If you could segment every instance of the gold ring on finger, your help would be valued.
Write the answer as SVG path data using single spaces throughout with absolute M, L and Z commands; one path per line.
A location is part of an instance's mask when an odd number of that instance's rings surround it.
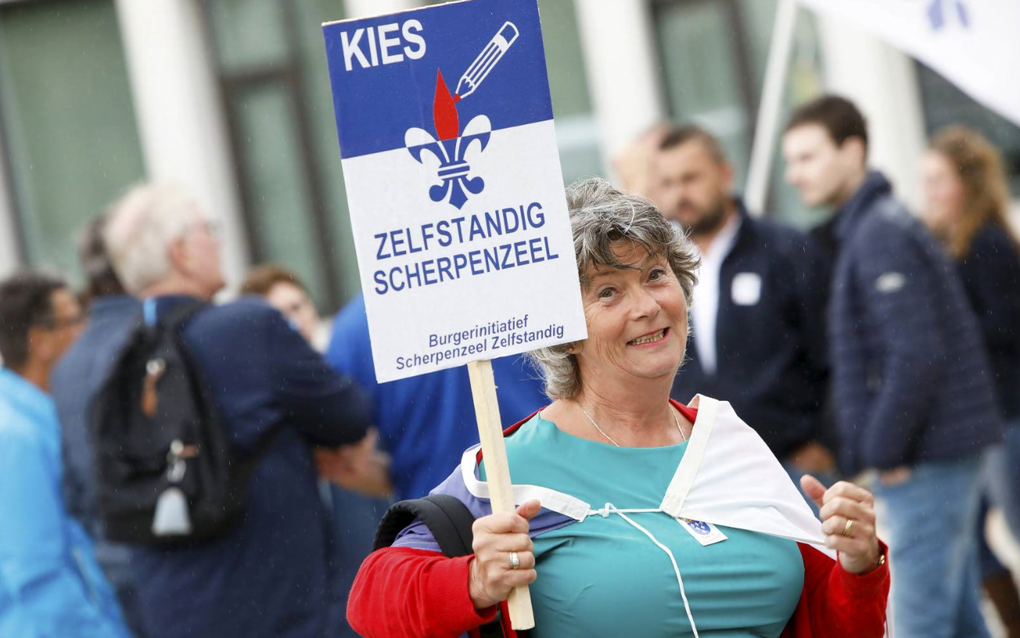
M 515 570 L 519 569 L 520 565 L 520 562 L 518 554 L 516 551 L 509 552 L 510 558 L 510 569 Z
M 850 537 L 853 524 L 854 521 L 851 519 L 847 519 L 846 523 L 843 530 L 841 534 L 844 537 Z

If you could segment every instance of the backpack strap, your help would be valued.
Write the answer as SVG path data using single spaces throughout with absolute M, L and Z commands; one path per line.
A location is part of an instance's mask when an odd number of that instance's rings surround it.
M 207 302 L 195 299 L 189 299 L 172 305 L 160 318 L 156 321 L 167 329 L 178 331 L 177 337 L 184 324 L 188 321 L 199 311 L 211 305 Z
M 416 520 L 421 520 L 429 529 L 444 555 L 448 557 L 457 557 L 471 554 L 473 537 L 472 527 L 475 517 L 463 502 L 453 496 L 442 494 L 434 494 L 418 499 L 401 501 L 391 506 L 384 515 L 377 530 L 372 551 L 392 545 L 401 531 Z M 494 619 L 478 628 L 478 637 L 483 638 L 503 638 L 505 635 L 502 624 L 502 605 L 501 610 Z M 518 631 L 518 636 L 526 635 Z
M 372 551 L 392 545 L 401 531 L 413 523 L 415 519 L 421 520 L 429 529 L 444 555 L 448 557 L 459 557 L 472 553 L 472 543 L 473 539 L 472 526 L 475 519 L 469 509 L 458 499 L 452 496 L 443 494 L 436 494 L 417 499 L 401 501 L 393 505 L 388 509 L 378 527 Z
M 155 324 L 150 329 L 167 331 L 177 343 L 184 357 L 186 365 L 190 367 L 190 375 L 199 382 L 199 392 L 209 393 L 208 387 L 190 349 L 184 340 L 183 333 L 186 324 L 199 312 L 210 306 L 209 302 L 197 299 L 187 299 L 174 304 L 161 314 L 151 317 Z M 284 428 L 277 429 L 262 437 L 250 452 L 240 459 L 231 475 L 231 489 L 237 491 L 242 490 L 269 450 L 279 434 Z M 211 397 L 207 400 L 213 405 Z

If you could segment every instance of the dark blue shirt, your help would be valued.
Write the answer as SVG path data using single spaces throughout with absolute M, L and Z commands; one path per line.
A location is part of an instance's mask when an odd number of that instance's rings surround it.
M 991 363 L 999 401 L 1004 417 L 1012 421 L 1020 419 L 1020 251 L 1006 229 L 994 224 L 986 224 L 976 233 L 966 254 L 957 264 L 968 298 L 978 320 Z
M 851 474 L 866 468 L 889 469 L 927 461 L 972 456 L 1001 438 L 1001 418 L 996 404 L 990 368 L 977 324 L 955 269 L 924 225 L 892 197 L 890 184 L 881 174 L 873 173 L 839 212 L 833 228 L 839 252 L 833 277 L 829 318 L 834 406 L 841 437 L 843 469 Z
M 372 396 L 373 421 L 379 429 L 381 446 L 392 456 L 391 476 L 397 498 L 420 498 L 448 476 L 466 448 L 477 443 L 479 439 L 469 378 L 465 366 L 440 371 L 382 384 L 376 382 L 363 295 L 359 295 L 340 312 L 334 322 L 333 333 L 326 359 L 338 370 L 350 375 Z M 492 361 L 501 419 L 505 428 L 550 403 L 543 393 L 543 385 L 539 373 L 522 357 L 506 357 Z
M 104 540 L 94 501 L 93 454 L 88 435 L 88 422 L 93 399 L 105 380 L 132 327 L 141 317 L 141 302 L 125 294 L 97 297 L 89 307 L 87 328 L 60 361 L 51 376 L 51 391 L 61 424 L 64 467 L 63 486 L 67 511 L 80 522 L 95 540 L 95 557 L 116 591 L 127 621 L 136 635 L 143 633 L 134 595 L 134 581 L 130 566 L 130 552 L 129 547 Z
M 184 339 L 199 364 L 236 453 L 247 454 L 270 435 L 275 437 L 247 486 L 244 517 L 238 527 L 210 541 L 172 549 L 137 549 L 135 565 L 148 630 L 155 637 L 224 638 L 323 638 L 335 632 L 330 625 L 333 575 L 329 572 L 331 520 L 320 497 L 312 446 L 341 446 L 362 439 L 369 423 L 369 406 L 362 392 L 349 380 L 336 374 L 276 310 L 259 300 L 246 299 L 200 311 L 184 328 Z M 165 297 L 156 299 L 156 315 L 182 298 Z
M 687 359 L 674 381 L 671 397 L 686 404 L 697 392 L 730 402 L 744 421 L 757 431 L 780 460 L 805 443 L 825 440 L 822 415 L 828 372 L 827 368 L 824 313 L 827 300 L 827 273 L 824 256 L 799 231 L 750 217 L 738 201 L 742 220 L 735 241 L 721 268 L 716 327 L 717 370 L 710 375 L 702 368 L 692 335 L 688 337 Z M 744 298 L 733 287 L 737 278 L 742 283 L 757 284 L 757 294 Z

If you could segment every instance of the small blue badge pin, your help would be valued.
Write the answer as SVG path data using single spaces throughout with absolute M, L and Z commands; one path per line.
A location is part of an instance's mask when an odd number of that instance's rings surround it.
M 694 532 L 699 533 L 697 534 L 707 535 L 711 533 L 711 527 L 707 524 L 703 522 L 689 519 L 684 519 L 688 524 L 689 528 Z

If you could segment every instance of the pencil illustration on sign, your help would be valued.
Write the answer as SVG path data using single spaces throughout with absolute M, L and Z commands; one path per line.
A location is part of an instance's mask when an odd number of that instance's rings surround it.
M 485 183 L 481 176 L 472 176 L 468 158 L 475 150 L 480 153 L 487 147 L 492 129 L 489 117 L 480 114 L 471 119 L 461 132 L 456 103 L 476 92 L 481 85 L 519 36 L 518 28 L 508 20 L 490 40 L 459 79 L 455 92 L 451 94 L 440 69 L 437 74 L 433 111 L 435 137 L 423 128 L 413 127 L 405 132 L 405 146 L 415 160 L 424 165 L 423 153 L 428 150 L 440 163 L 437 174 L 440 183 L 429 188 L 429 196 L 433 202 L 445 201 L 459 209 L 468 201 L 468 194 L 477 195 L 484 189 Z

